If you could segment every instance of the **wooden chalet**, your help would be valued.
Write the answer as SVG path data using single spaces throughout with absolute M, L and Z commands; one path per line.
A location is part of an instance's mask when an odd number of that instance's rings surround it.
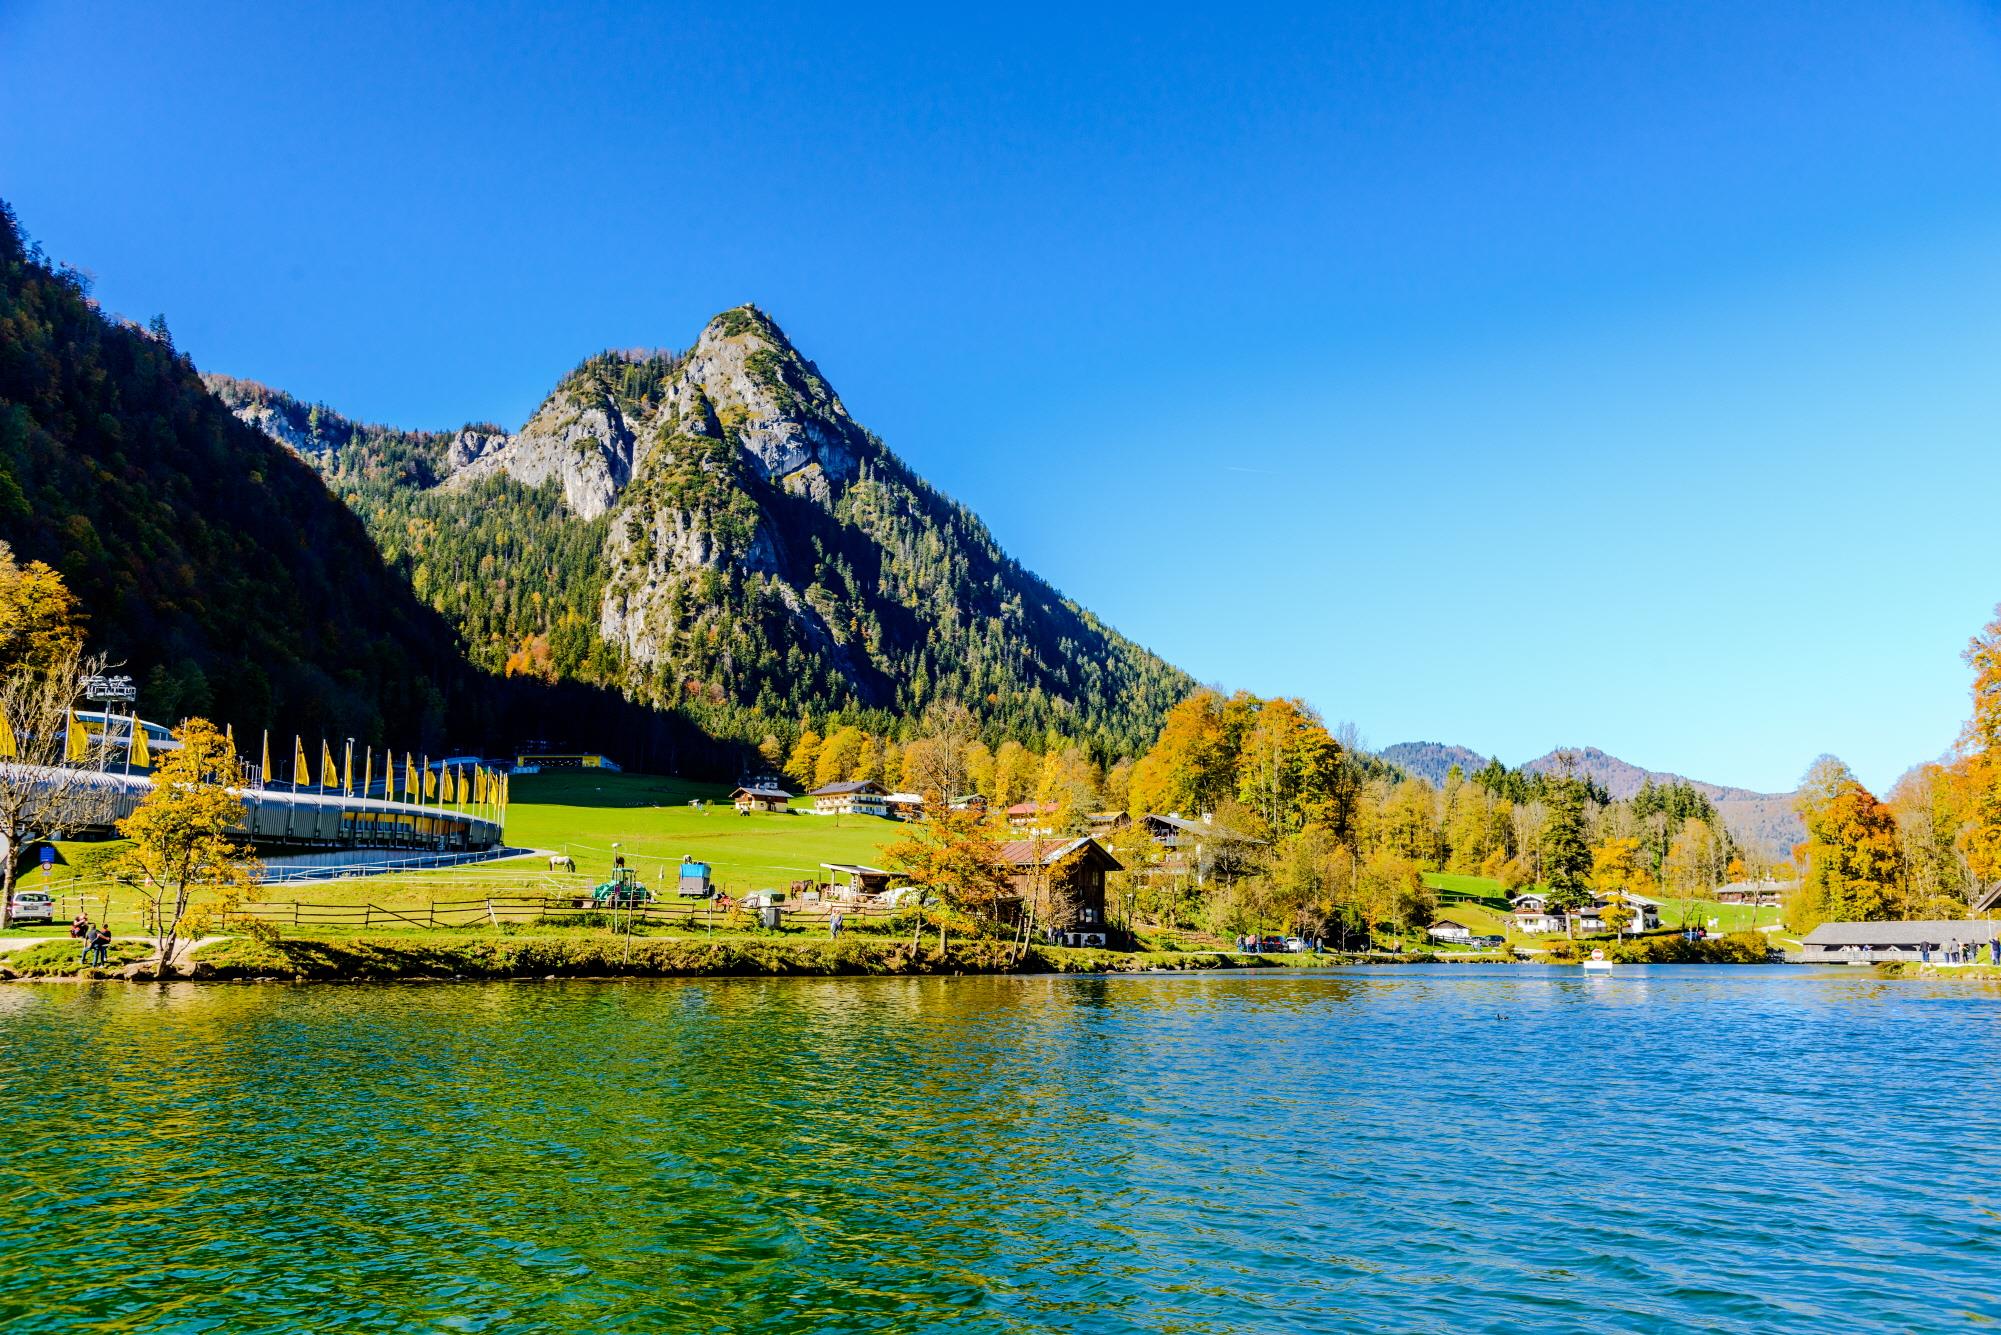
M 815 790 L 809 795 L 813 800 L 815 814 L 830 815 L 856 814 L 882 817 L 888 814 L 885 791 L 877 782 L 861 780 L 828 784 Z
M 1123 869 L 1121 863 L 1093 837 L 1085 836 L 1066 840 L 1022 839 L 1002 844 L 1000 853 L 1011 869 L 1013 890 L 1052 944 L 1105 947 L 1110 941 L 1106 910 L 1106 875 Z
M 736 789 L 731 795 L 731 800 L 739 811 L 757 811 L 776 812 L 788 810 L 792 795 L 782 788 L 758 786 L 743 786 Z
M 1058 803 L 1051 802 L 1030 802 L 1011 804 L 1004 813 L 1008 827 L 1019 830 L 1047 829 L 1061 810 Z

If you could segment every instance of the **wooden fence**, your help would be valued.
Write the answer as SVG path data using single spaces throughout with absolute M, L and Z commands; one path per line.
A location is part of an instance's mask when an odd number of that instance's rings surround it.
M 489 924 L 598 919 L 616 926 L 648 924 L 696 927 L 756 920 L 756 911 L 735 902 L 727 909 L 710 900 L 666 898 L 630 906 L 600 904 L 588 894 L 496 896 L 481 899 L 396 906 L 374 904 L 320 905 L 297 902 L 243 904 L 238 912 L 268 923 L 306 927 L 383 927 L 458 928 Z M 896 911 L 886 905 L 788 901 L 781 905 L 784 924 L 825 927 L 836 910 L 847 920 L 885 919 Z

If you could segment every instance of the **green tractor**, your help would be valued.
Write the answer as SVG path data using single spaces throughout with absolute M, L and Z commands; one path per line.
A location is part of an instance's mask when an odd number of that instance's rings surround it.
M 601 906 L 616 908 L 632 907 L 652 900 L 652 892 L 639 881 L 635 869 L 624 866 L 614 868 L 612 879 L 595 887 L 592 893 L 594 901 Z

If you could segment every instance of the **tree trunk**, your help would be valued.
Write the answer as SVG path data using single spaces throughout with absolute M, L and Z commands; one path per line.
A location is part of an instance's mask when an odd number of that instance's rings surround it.
M 11 927 L 11 917 L 16 875 L 15 841 L 11 833 L 0 831 L 0 929 Z

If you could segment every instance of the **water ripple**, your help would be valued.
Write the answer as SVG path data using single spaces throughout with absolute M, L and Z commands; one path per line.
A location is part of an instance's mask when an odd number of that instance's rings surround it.
M 1916 1329 L 1994 1320 L 2001 1224 L 1989 1186 L 2001 1168 L 2001 1119 L 1985 1074 L 2001 1027 L 2001 990 L 1973 983 L 1889 982 L 1844 971 L 1654 968 L 1604 979 L 1523 969 L 1358 970 L 1285 977 L 772 980 L 357 987 L 13 986 L 1 989 L 0 1325 L 33 1331 L 1119 1331 Z

